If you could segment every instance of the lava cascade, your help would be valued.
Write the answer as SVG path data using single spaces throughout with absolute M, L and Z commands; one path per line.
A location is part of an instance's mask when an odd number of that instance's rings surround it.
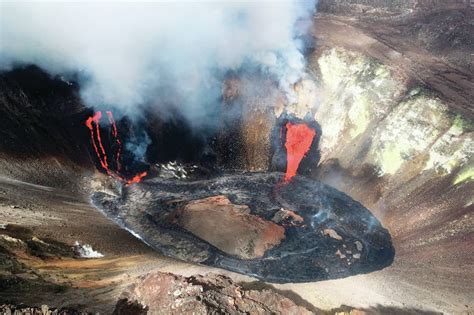
M 299 166 L 302 160 L 307 153 L 310 149 L 314 138 L 316 135 L 316 131 L 305 124 L 297 124 L 287 123 L 285 127 L 287 129 L 285 146 L 287 153 L 287 167 L 285 176 L 284 181 L 289 182 L 296 174 Z
M 100 128 L 100 121 L 102 117 L 102 112 L 98 110 L 93 116 L 88 118 L 85 123 L 90 132 L 92 146 L 101 166 L 108 175 L 123 182 L 127 185 L 140 182 L 147 174 L 146 171 L 136 174 L 130 180 L 120 174 L 121 166 L 121 161 L 120 163 L 122 148 L 122 143 L 119 137 L 117 126 L 111 111 L 106 112 L 111 128 L 111 134 L 114 141 L 112 148 L 114 152 L 111 157 L 112 159 L 109 158 L 103 144 Z M 110 161 L 114 160 L 115 170 L 111 167 Z

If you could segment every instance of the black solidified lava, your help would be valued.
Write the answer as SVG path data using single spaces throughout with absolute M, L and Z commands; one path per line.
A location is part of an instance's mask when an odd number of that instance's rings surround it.
M 280 173 L 249 173 L 245 174 L 222 176 L 211 180 L 185 181 L 156 178 L 128 187 L 123 187 L 122 195 L 118 197 L 99 192 L 95 193 L 92 198 L 94 204 L 108 217 L 137 236 L 150 246 L 168 256 L 182 260 L 217 267 L 252 276 L 266 281 L 279 283 L 296 282 L 307 282 L 339 278 L 379 270 L 391 264 L 395 253 L 389 233 L 368 210 L 345 194 L 320 182 L 297 175 L 289 184 L 279 185 L 284 175 Z M 198 237 L 177 224 L 170 217 L 189 202 L 214 196 L 224 196 L 235 205 L 246 205 L 250 210 L 250 214 L 262 220 L 275 222 L 275 218 L 281 209 L 290 209 L 299 219 L 299 224 L 288 224 L 284 222 L 277 223 L 284 228 L 284 238 L 276 245 L 265 251 L 261 258 L 243 259 L 225 252 Z

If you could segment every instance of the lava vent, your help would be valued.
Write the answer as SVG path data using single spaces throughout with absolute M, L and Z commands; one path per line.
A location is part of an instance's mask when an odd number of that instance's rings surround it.
M 294 177 L 291 182 L 281 185 L 284 174 L 275 172 L 225 175 L 211 180 L 184 181 L 173 179 L 153 178 L 132 186 L 124 187 L 119 197 L 97 192 L 92 197 L 94 204 L 110 218 L 157 250 L 168 256 L 182 260 L 217 267 L 252 276 L 266 281 L 279 283 L 294 282 L 307 282 L 338 278 L 382 269 L 392 263 L 395 254 L 390 234 L 368 210 L 345 194 L 320 182 L 301 176 Z

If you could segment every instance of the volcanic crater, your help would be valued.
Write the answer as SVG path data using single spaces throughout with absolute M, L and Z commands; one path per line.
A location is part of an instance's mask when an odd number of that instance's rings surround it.
M 135 120 L 112 108 L 103 108 L 101 114 L 85 106 L 79 96 L 79 84 L 49 74 L 35 65 L 20 66 L 0 74 L 0 238 L 0 302 L 61 307 L 111 313 L 120 297 L 118 308 L 144 296 L 153 305 L 153 287 L 158 281 L 174 291 L 165 295 L 172 308 L 183 288 L 193 288 L 198 303 L 201 291 L 208 287 L 223 293 L 223 285 L 231 287 L 237 297 L 255 302 L 265 295 L 265 301 L 284 300 L 293 310 L 305 307 L 315 313 L 349 304 L 376 310 L 414 313 L 437 311 L 455 313 L 472 312 L 474 223 L 473 210 L 473 153 L 472 65 L 458 56 L 468 47 L 456 46 L 456 55 L 437 56 L 450 48 L 423 47 L 424 40 L 437 41 L 435 22 L 447 15 L 460 23 L 473 12 L 458 9 L 458 2 L 442 1 L 435 11 L 412 10 L 409 4 L 420 1 L 397 1 L 401 8 L 385 7 L 381 1 L 321 1 L 322 11 L 315 16 L 313 33 L 317 45 L 306 55 L 311 76 L 295 84 L 296 102 L 288 105 L 274 81 L 251 73 L 231 73 L 224 79 L 215 130 L 196 130 L 178 113 L 147 113 Z M 135 148 L 125 145 L 138 139 L 149 144 L 143 161 L 134 157 Z M 71 248 L 85 250 L 81 244 L 92 244 L 97 259 L 80 258 Z M 414 38 L 404 30 L 427 20 L 421 29 L 427 38 Z M 241 92 L 249 83 L 258 86 L 259 93 L 249 100 Z M 209 272 L 228 275 L 240 285 L 223 276 L 192 276 Z M 281 284 L 249 283 L 253 279 Z M 284 313 L 285 307 L 263 309 Z M 228 300 L 229 293 L 225 293 L 219 301 Z M 150 139 L 142 140 L 144 130 Z M 363 16 L 370 10 L 372 18 Z
M 314 180 L 298 176 L 289 183 L 281 185 L 284 175 L 280 173 L 250 173 L 244 174 L 223 175 L 207 180 L 184 181 L 155 178 L 127 188 L 123 188 L 119 197 L 98 192 L 93 195 L 93 203 L 110 218 L 126 229 L 132 231 L 146 243 L 168 256 L 180 259 L 222 268 L 256 277 L 269 282 L 306 282 L 336 278 L 373 271 L 388 266 L 393 261 L 394 251 L 389 233 L 371 213 L 359 203 L 333 188 Z

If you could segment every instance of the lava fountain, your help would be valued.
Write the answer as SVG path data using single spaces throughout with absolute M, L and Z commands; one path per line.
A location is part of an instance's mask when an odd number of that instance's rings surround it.
M 287 153 L 287 167 L 285 176 L 284 180 L 287 184 L 297 173 L 298 168 L 301 161 L 305 156 L 310 149 L 314 138 L 316 135 L 316 131 L 305 124 L 293 124 L 289 122 L 285 126 L 287 130 L 285 146 Z
M 100 121 L 102 117 L 102 111 L 94 112 L 94 115 L 88 118 L 85 123 L 90 132 L 92 146 L 102 168 L 108 175 L 126 184 L 127 186 L 141 181 L 147 175 L 146 171 L 136 174 L 130 178 L 125 177 L 124 175 L 120 173 L 121 169 L 121 161 L 122 143 L 119 137 L 117 126 L 111 110 L 106 112 L 111 128 L 111 135 L 114 143 L 111 146 L 113 152 L 111 156 L 108 155 L 103 144 L 101 133 Z M 112 170 L 111 161 L 115 164 Z

